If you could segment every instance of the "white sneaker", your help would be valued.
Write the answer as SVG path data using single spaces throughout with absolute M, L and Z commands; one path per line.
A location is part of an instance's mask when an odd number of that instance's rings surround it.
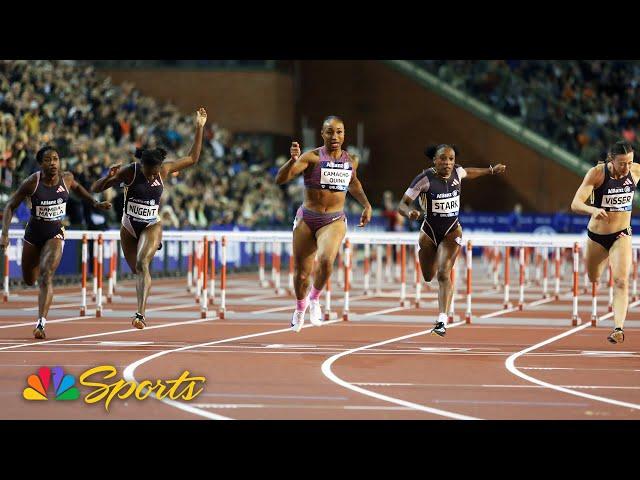
M 310 300 L 309 302 L 310 322 L 315 326 L 322 326 L 323 322 L 322 315 L 322 311 L 319 300 Z
M 300 312 L 300 311 L 295 310 L 293 314 L 292 320 L 290 326 L 292 330 L 296 333 L 300 331 L 304 323 L 305 311 Z

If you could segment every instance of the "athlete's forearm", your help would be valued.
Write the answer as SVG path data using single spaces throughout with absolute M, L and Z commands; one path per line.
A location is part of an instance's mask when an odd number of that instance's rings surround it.
M 493 166 L 489 168 L 465 168 L 465 170 L 467 174 L 465 178 L 467 180 L 474 179 L 483 176 L 488 175 L 492 175 L 494 174 L 493 170 Z
M 194 142 L 188 155 L 192 158 L 194 164 L 198 162 L 200 156 L 202 145 L 203 137 L 203 133 L 204 127 L 199 125 L 196 128 L 196 130 Z
M 597 209 L 595 207 L 587 205 L 586 203 L 577 201 L 573 201 L 571 205 L 571 211 L 578 214 L 588 215 L 592 215 Z
M 112 185 L 108 183 L 111 177 L 106 176 L 99 179 L 92 184 L 90 188 L 91 192 L 98 193 L 102 192 L 106 190 L 112 186 Z
M 2 229 L 1 235 L 4 236 L 8 235 L 10 225 L 13 215 L 14 208 L 12 202 L 8 202 L 3 210 Z
M 403 217 L 410 218 L 410 212 L 413 210 L 411 206 L 407 205 L 404 201 L 401 201 L 398 206 L 397 210 L 399 214 L 403 216 Z
M 364 208 L 372 208 L 361 185 L 360 181 L 356 178 L 349 187 L 349 192 L 360 204 Z
M 290 158 L 285 164 L 281 166 L 277 173 L 275 177 L 275 182 L 278 184 L 282 184 L 288 182 L 291 178 L 290 172 L 292 168 L 295 164 L 297 160 Z

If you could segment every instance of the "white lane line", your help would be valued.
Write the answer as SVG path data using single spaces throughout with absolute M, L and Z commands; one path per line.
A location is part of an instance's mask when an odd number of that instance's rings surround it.
M 283 296 L 281 295 L 277 295 L 272 293 L 270 294 L 264 294 L 251 296 L 240 299 L 241 301 L 246 302 L 257 300 L 263 300 L 277 298 L 283 298 Z
M 127 381 L 138 383 L 134 376 L 135 369 L 139 366 L 159 357 L 169 354 L 197 348 L 225 343 L 279 333 L 291 332 L 291 328 L 282 328 L 284 329 L 273 330 L 208 342 L 163 351 L 144 357 L 129 365 L 125 369 L 123 373 L 123 378 Z M 158 400 L 173 407 L 198 415 L 211 419 L 224 420 L 231 420 L 231 418 L 211 413 L 191 405 L 175 401 L 165 398 L 159 399 L 153 391 L 151 395 Z M 343 322 L 340 318 L 339 320 L 326 321 L 323 326 L 330 323 Z M 306 325 L 301 328 L 308 328 L 313 325 Z
M 193 305 L 177 305 L 151 308 L 146 310 L 146 312 L 162 311 L 169 310 L 173 310 L 193 307 L 198 308 L 200 307 L 194 303 Z M 86 315 L 84 316 L 70 317 L 59 319 L 51 320 L 47 320 L 47 324 L 61 323 L 83 319 L 87 319 L 98 318 L 94 315 Z M 35 322 L 31 321 L 17 324 L 0 325 L 0 329 L 13 328 L 25 326 L 33 326 Z M 112 312 L 114 310 L 109 309 L 103 310 L 103 314 L 104 313 Z M 231 313 L 229 310 L 227 313 Z M 100 318 L 105 318 L 104 316 Z
M 321 371 L 327 378 L 343 387 L 377 399 L 428 413 L 461 420 L 478 420 L 478 418 L 463 415 L 410 402 L 374 392 L 357 386 L 343 380 L 335 375 L 331 369 L 332 364 L 337 360 L 347 355 L 363 350 L 387 344 L 430 333 L 431 329 L 371 344 L 348 350 L 330 357 L 322 364 Z M 462 321 L 448 325 L 449 328 L 464 324 L 466 322 Z
M 501 315 L 515 311 L 519 310 L 517 306 L 509 309 L 503 309 L 498 311 L 492 312 L 488 314 L 482 315 L 478 318 L 489 318 Z
M 39 341 L 34 341 L 17 345 L 15 345 L 0 347 L 0 351 L 8 350 L 18 348 L 29 346 L 30 347 L 36 347 L 47 344 L 64 342 L 66 341 L 84 339 L 118 334 L 121 333 L 140 332 L 140 330 L 135 328 L 103 332 L 72 337 L 66 337 L 58 339 Z M 216 320 L 218 317 L 208 317 L 203 319 L 199 318 L 194 320 L 189 320 L 156 325 L 145 327 L 144 331 L 162 328 L 166 328 L 176 326 L 201 323 Z
M 600 396 L 592 395 L 549 383 L 530 376 L 518 370 L 515 366 L 515 360 L 524 355 L 530 352 L 568 336 L 590 327 L 590 321 L 579 326 L 522 350 L 511 355 L 505 360 L 505 367 L 513 374 L 525 380 L 557 391 L 590 399 L 596 401 L 612 404 L 618 406 L 640 410 L 640 405 L 633 403 L 620 401 Z M 613 315 L 613 311 L 597 319 L 600 321 Z M 629 305 L 638 305 L 640 301 L 636 301 Z
M 377 311 L 370 312 L 363 314 L 358 315 L 364 317 L 368 316 L 381 314 L 394 312 L 397 311 L 406 310 L 411 308 L 413 307 L 406 306 L 404 307 L 395 307 Z
M 247 312 L 245 313 L 258 314 L 269 313 L 288 310 L 292 310 L 295 309 L 295 305 L 290 305 L 290 306 L 270 308 L 254 311 Z M 370 297 L 363 295 L 361 296 L 352 297 L 351 296 L 350 301 L 366 299 Z

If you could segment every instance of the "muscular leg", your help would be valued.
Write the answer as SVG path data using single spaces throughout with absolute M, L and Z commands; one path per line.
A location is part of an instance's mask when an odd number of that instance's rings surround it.
M 460 226 L 457 229 L 449 233 L 442 241 L 438 247 L 436 260 L 437 264 L 437 277 L 439 285 L 438 301 L 440 314 L 448 314 L 453 293 L 453 289 L 451 281 L 451 270 L 457 255 L 460 249 L 460 245 L 454 240 L 461 236 L 462 232 Z
M 160 223 L 156 223 L 142 230 L 138 243 L 135 267 L 136 267 L 137 277 L 136 289 L 138 304 L 138 313 L 144 315 L 151 284 L 151 278 L 149 265 L 157 250 L 162 237 L 162 228 Z
M 632 252 L 632 236 L 624 236 L 615 241 L 611 248 L 609 254 L 612 270 L 614 286 L 613 299 L 613 303 L 614 323 L 616 328 L 623 328 L 628 306 L 628 281 L 631 268 Z
M 609 253 L 603 246 L 587 237 L 585 254 L 586 258 L 586 266 L 588 275 L 590 282 L 598 283 L 603 271 L 606 266 L 606 261 L 609 256 Z
M 132 272 L 132 273 L 136 274 L 136 263 L 138 244 L 138 239 L 134 238 L 124 226 L 121 226 L 120 231 L 121 244 L 124 255 L 127 262 Z
M 435 243 L 421 230 L 419 234 L 419 261 L 423 277 L 426 282 L 430 282 L 436 274 L 436 259 L 437 249 Z
M 317 249 L 316 241 L 306 223 L 299 219 L 293 231 L 293 253 L 295 266 L 294 267 L 294 288 L 297 301 L 305 300 L 310 282 L 309 278 L 313 265 L 314 255 Z
M 27 285 L 32 286 L 34 285 L 40 271 L 40 266 L 41 248 L 25 241 L 24 240 L 22 252 L 22 266 L 23 280 Z
M 335 221 L 318 230 L 316 234 L 318 267 L 315 273 L 313 285 L 317 290 L 322 290 L 325 286 L 332 272 L 334 262 L 338 252 L 341 243 L 346 233 L 346 223 L 343 221 Z
M 59 265 L 62 255 L 62 247 L 63 241 L 59 239 L 53 238 L 46 242 L 42 249 L 40 261 L 39 290 L 39 318 L 46 317 L 48 313 L 52 299 L 53 293 L 52 282 L 53 276 Z

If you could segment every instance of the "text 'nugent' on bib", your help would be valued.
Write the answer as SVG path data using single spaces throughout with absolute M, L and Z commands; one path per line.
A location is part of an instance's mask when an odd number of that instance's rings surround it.
M 138 203 L 132 201 L 128 201 L 126 213 L 132 217 L 138 219 L 145 221 L 150 221 L 156 219 L 158 215 L 159 207 L 158 205 L 146 205 Z

